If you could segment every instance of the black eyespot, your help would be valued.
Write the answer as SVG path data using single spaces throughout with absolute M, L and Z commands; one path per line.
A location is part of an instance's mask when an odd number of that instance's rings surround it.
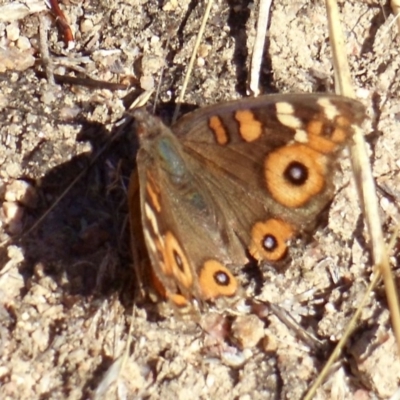
M 183 272 L 185 272 L 184 269 L 184 267 L 182 259 L 178 253 L 174 249 L 173 251 L 173 255 L 176 263 L 179 269 Z
M 216 271 L 213 276 L 214 280 L 218 286 L 229 286 L 230 284 L 230 277 L 223 271 Z
M 291 161 L 293 162 L 289 163 L 284 172 L 284 176 L 287 181 L 294 185 L 299 186 L 303 185 L 307 180 L 309 176 L 309 174 L 308 170 L 305 165 L 297 161 Z
M 272 234 L 268 234 L 264 236 L 262 243 L 262 245 L 266 251 L 271 252 L 275 250 L 278 246 L 278 242 L 275 236 L 271 235 Z

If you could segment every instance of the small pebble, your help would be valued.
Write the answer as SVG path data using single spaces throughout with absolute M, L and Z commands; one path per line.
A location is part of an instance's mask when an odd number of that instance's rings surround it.
M 20 30 L 17 24 L 15 23 L 11 23 L 6 27 L 6 31 L 7 37 L 10 41 L 14 41 L 18 40 L 20 34 Z
M 163 7 L 163 11 L 173 11 L 177 8 L 178 4 L 179 4 L 177 0 L 169 0 L 171 1 L 167 1 Z
M 38 196 L 35 188 L 27 182 L 22 180 L 15 180 L 8 184 L 5 191 L 5 200 L 9 202 L 17 202 L 31 208 L 35 208 L 38 200 Z
M 261 339 L 264 335 L 264 324 L 257 316 L 253 315 L 238 316 L 233 323 L 231 328 L 233 337 L 242 349 L 249 348 L 256 346 Z
M 92 31 L 94 26 L 92 21 L 89 19 L 85 19 L 81 22 L 80 26 L 80 30 L 82 33 L 86 33 Z
M 17 234 L 21 233 L 23 227 L 22 220 L 24 214 L 24 210 L 22 206 L 15 202 L 4 201 L 2 207 L 4 217 L 4 221 L 8 227 L 7 231 L 12 234 Z
M 204 58 L 200 57 L 198 58 L 197 59 L 197 66 L 200 67 L 204 67 L 205 63 L 205 62 Z
M 23 50 L 27 50 L 31 48 L 31 44 L 28 38 L 24 36 L 22 36 L 18 38 L 16 45 L 18 49 Z
M 145 75 L 140 78 L 140 87 L 144 90 L 152 90 L 154 87 L 154 78 L 150 75 Z

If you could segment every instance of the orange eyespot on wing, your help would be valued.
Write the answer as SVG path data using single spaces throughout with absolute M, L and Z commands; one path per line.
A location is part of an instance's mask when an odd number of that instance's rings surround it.
M 165 260 L 166 265 L 170 266 L 170 271 L 171 269 L 173 275 L 180 284 L 186 288 L 191 288 L 193 281 L 193 277 L 188 260 L 183 250 L 175 236 L 171 232 L 167 232 L 164 239 L 165 247 L 164 253 L 165 255 Z
M 236 293 L 238 286 L 237 280 L 229 270 L 229 269 L 219 262 L 211 259 L 204 263 L 199 276 L 199 283 L 203 299 L 206 300 L 212 299 L 221 296 L 232 296 Z
M 340 145 L 344 144 L 349 138 L 352 132 L 349 121 L 343 117 L 337 117 L 334 123 L 327 121 L 313 120 L 308 123 L 306 128 L 307 136 L 307 145 L 313 149 L 321 153 L 326 154 L 332 153 L 338 149 Z
M 315 134 L 311 134 L 309 133 L 307 137 L 307 145 L 312 149 L 321 153 L 325 154 L 329 154 L 333 152 L 337 149 L 338 146 L 332 141 L 322 136 L 317 135 Z M 317 121 L 311 121 L 313 122 L 309 124 L 312 124 L 314 123 L 319 124 Z M 310 129 L 314 129 L 314 126 L 313 128 Z
M 272 197 L 278 202 L 286 207 L 295 208 L 304 206 L 312 197 L 323 191 L 326 181 L 327 157 L 303 144 L 294 144 L 285 147 L 281 147 L 266 156 L 264 164 L 264 177 L 267 188 Z
M 292 226 L 280 219 L 270 219 L 263 222 L 258 222 L 254 224 L 251 234 L 251 243 L 249 247 L 249 252 L 256 260 L 277 261 L 281 260 L 286 256 L 288 249 L 288 242 L 294 235 L 294 230 Z
M 347 138 L 347 136 L 344 130 L 340 128 L 336 128 L 332 135 L 332 141 L 333 141 L 340 144 L 344 142 Z

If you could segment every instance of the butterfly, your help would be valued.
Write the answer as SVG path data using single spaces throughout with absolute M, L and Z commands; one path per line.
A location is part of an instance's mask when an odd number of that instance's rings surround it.
M 142 107 L 133 111 L 140 147 L 137 154 L 137 175 L 139 182 L 140 209 L 143 234 L 150 261 L 154 285 L 163 296 L 179 306 L 186 305 L 194 299 L 201 301 L 213 300 L 221 296 L 235 296 L 242 287 L 235 271 L 252 259 L 273 264 L 285 259 L 290 249 L 290 240 L 317 222 L 318 217 L 333 197 L 333 169 L 339 150 L 349 143 L 357 126 L 361 125 L 365 114 L 363 105 L 357 101 L 341 96 L 326 94 L 277 94 L 232 101 L 201 108 L 184 116 L 170 128 Z M 131 221 L 138 217 L 135 196 L 129 198 Z M 135 179 L 131 178 L 131 186 L 136 188 Z

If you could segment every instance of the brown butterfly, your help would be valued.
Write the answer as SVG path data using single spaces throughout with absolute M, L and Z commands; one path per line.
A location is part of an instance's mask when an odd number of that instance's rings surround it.
M 334 162 L 340 149 L 350 141 L 355 127 L 363 123 L 364 107 L 357 101 L 336 95 L 316 94 L 285 94 L 249 98 L 205 107 L 186 115 L 170 128 L 142 108 L 133 112 L 140 144 L 137 159 L 140 194 L 141 225 L 157 288 L 166 297 L 178 305 L 186 305 L 191 299 L 208 300 L 221 296 L 234 296 L 241 286 L 231 267 L 245 264 L 250 256 L 259 261 L 275 263 L 285 258 L 289 249 L 290 240 L 297 234 L 312 225 L 333 196 L 332 174 Z M 130 199 L 131 221 L 136 217 L 133 195 Z

